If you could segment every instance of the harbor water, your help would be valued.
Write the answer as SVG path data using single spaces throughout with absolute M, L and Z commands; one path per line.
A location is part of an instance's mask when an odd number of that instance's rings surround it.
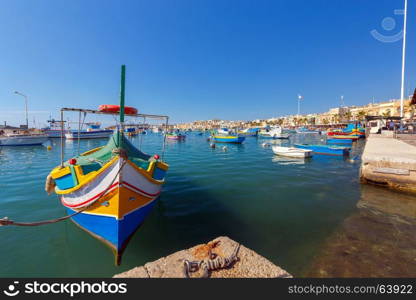
M 167 141 L 164 158 L 170 167 L 161 197 L 150 216 L 134 235 L 127 247 L 120 266 L 115 266 L 113 254 L 107 246 L 90 236 L 70 221 L 35 227 L 0 227 L 1 248 L 0 277 L 108 277 L 185 248 L 209 241 L 218 236 L 228 236 L 261 254 L 295 276 L 355 276 L 344 271 L 362 270 L 357 275 L 370 276 L 365 270 L 385 268 L 386 255 L 390 257 L 391 273 L 379 273 L 375 275 L 397 274 L 415 275 L 414 262 L 415 237 L 409 233 L 416 228 L 414 198 L 375 187 L 360 185 L 358 176 L 360 163 L 359 156 L 366 141 L 355 142 L 349 158 L 314 155 L 313 159 L 305 160 L 277 157 L 265 143 L 273 143 L 284 146 L 294 143 L 323 143 L 321 135 L 297 134 L 286 140 L 271 141 L 249 136 L 243 144 L 218 144 L 215 149 L 209 147 L 208 136 L 189 132 L 185 141 Z M 44 190 L 45 179 L 50 170 L 60 163 L 60 139 L 50 141 L 52 148 L 49 152 L 45 146 L 6 148 L 0 149 L 0 217 L 6 216 L 15 221 L 31 222 L 63 216 L 66 212 L 55 194 L 48 196 Z M 131 138 L 132 142 L 148 154 L 162 154 L 163 135 L 151 133 Z M 65 141 L 65 160 L 76 154 L 106 144 L 105 140 Z M 404 248 L 410 261 L 398 271 L 394 269 Z M 353 263 L 357 258 L 354 251 L 359 251 L 365 259 L 361 267 Z M 383 209 L 384 200 L 391 204 L 391 209 Z M 393 247 L 390 242 L 394 237 L 400 247 Z M 371 254 L 378 248 L 379 258 Z M 340 259 L 351 262 L 333 264 Z M 399 210 L 396 203 L 403 203 Z M 385 228 L 396 228 L 392 232 Z

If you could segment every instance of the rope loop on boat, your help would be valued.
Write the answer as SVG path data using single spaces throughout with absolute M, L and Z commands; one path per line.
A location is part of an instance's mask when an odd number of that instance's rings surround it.
M 127 162 L 127 161 L 125 158 L 120 168 L 117 173 L 107 187 L 100 195 L 99 197 L 88 205 L 77 211 L 69 215 L 53 219 L 40 221 L 36 222 L 16 222 L 12 220 L 11 220 L 7 217 L 0 219 L 0 226 L 6 226 L 10 225 L 19 226 L 37 226 L 56 223 L 62 221 L 66 220 L 72 217 L 81 213 L 86 210 L 99 200 L 104 196 L 105 196 L 113 184 L 123 168 Z M 121 154 L 120 157 L 122 158 Z

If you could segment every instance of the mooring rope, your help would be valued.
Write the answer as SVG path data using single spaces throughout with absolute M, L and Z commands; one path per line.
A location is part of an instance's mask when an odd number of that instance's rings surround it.
M 104 190 L 98 198 L 88 205 L 81 209 L 69 215 L 53 219 L 40 221 L 36 222 L 16 222 L 12 220 L 11 220 L 7 217 L 0 219 L 0 226 L 14 225 L 15 226 L 37 226 L 55 223 L 62 221 L 63 221 L 81 213 L 82 212 L 88 209 L 92 205 L 101 199 L 108 191 L 111 187 L 123 168 L 127 162 L 127 159 L 125 159 L 119 170 L 105 190 Z

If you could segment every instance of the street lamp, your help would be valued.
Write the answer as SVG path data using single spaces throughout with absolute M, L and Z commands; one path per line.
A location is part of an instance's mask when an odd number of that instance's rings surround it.
M 404 85 L 405 67 L 405 63 L 406 43 L 406 34 L 407 14 L 407 0 L 405 0 L 404 7 L 404 17 L 403 36 L 402 56 L 402 65 L 401 84 L 401 91 L 400 110 L 400 117 L 403 118 L 404 116 Z M 402 120 L 401 118 L 401 122 L 402 124 Z
M 29 98 L 25 95 L 17 91 L 16 91 L 13 93 L 23 96 L 25 99 L 25 107 L 26 119 L 26 123 L 27 129 L 29 129 L 28 120 L 28 103 L 27 98 Z

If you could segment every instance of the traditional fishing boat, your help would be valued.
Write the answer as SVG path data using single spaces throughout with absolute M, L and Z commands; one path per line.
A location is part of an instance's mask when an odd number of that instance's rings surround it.
M 151 156 L 142 152 L 137 148 L 125 137 L 124 126 L 124 97 L 125 67 L 123 64 L 121 82 L 120 105 L 120 112 L 105 112 L 72 108 L 61 108 L 61 116 L 62 120 L 64 111 L 76 111 L 85 113 L 119 115 L 120 123 L 117 130 L 115 130 L 106 145 L 93 149 L 64 161 L 64 147 L 61 148 L 61 164 L 52 170 L 47 179 L 45 188 L 49 192 L 53 191 L 60 196 L 61 200 L 73 222 L 93 236 L 109 245 L 115 253 L 116 263 L 120 263 L 121 256 L 131 236 L 143 222 L 154 206 L 161 192 L 168 166 L 158 154 Z M 138 114 L 134 117 L 156 118 L 169 120 L 167 116 Z
M 229 135 L 214 134 L 211 138 L 213 142 L 224 143 L 235 143 L 239 144 L 244 142 L 245 138 L 246 137 L 238 135 L 234 135 L 228 134 Z
M 238 134 L 244 136 L 249 136 L 254 137 L 258 136 L 259 128 L 246 128 L 246 129 L 239 131 Z
M 312 157 L 314 152 L 312 150 L 306 149 L 296 148 L 292 147 L 288 147 L 272 146 L 272 150 L 276 155 L 287 156 L 285 157 L 303 158 Z
M 287 133 L 283 133 L 283 131 L 282 127 L 278 126 L 272 126 L 262 129 L 259 133 L 259 137 L 263 138 L 274 139 L 288 139 L 290 136 L 291 135 Z
M 172 140 L 184 140 L 186 137 L 186 135 L 178 132 L 173 132 L 175 133 L 168 133 L 166 134 L 166 138 Z
M 229 129 L 227 128 L 219 128 L 217 131 L 218 134 L 221 135 L 227 135 L 231 133 Z
M 327 145 L 321 145 L 301 144 L 295 144 L 294 146 L 297 148 L 312 150 L 315 154 L 327 155 L 338 156 L 345 156 L 349 155 L 350 148 L 348 147 L 333 146 Z

